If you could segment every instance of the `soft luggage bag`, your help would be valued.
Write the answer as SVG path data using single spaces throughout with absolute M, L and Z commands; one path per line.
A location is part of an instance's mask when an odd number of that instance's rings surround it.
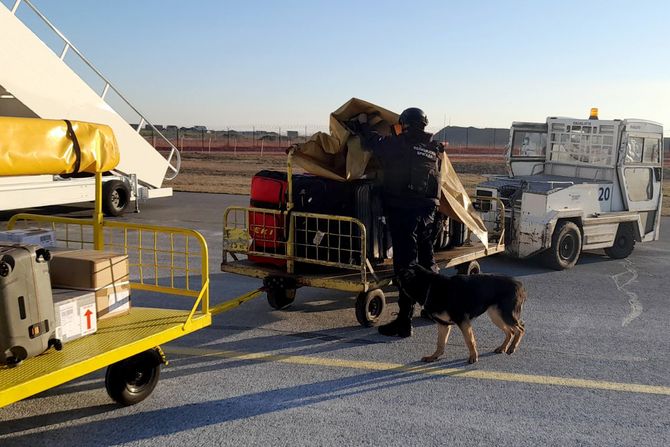
M 7 246 L 0 245 L 0 364 L 15 365 L 26 359 L 40 354 L 52 346 L 59 350 L 62 346 L 56 335 L 54 309 L 48 265 L 50 254 L 48 250 L 35 245 L 17 245 Z
M 258 212 L 250 212 L 249 219 L 249 231 L 254 243 L 252 247 L 253 250 L 272 254 L 285 254 L 284 243 L 285 239 L 285 224 L 283 215 Z M 278 210 L 286 210 L 288 185 L 286 173 L 276 171 L 262 170 L 253 176 L 251 184 L 250 203 L 251 207 Z M 282 266 L 286 264 L 287 260 L 255 255 L 248 255 L 249 261 Z

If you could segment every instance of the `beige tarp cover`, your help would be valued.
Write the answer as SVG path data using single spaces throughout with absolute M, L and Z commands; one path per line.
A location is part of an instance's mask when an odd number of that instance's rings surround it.
M 30 118 L 0 117 L 0 176 L 32 175 L 47 174 L 74 174 L 77 158 L 73 141 L 67 134 L 67 123 L 63 120 L 49 120 Z M 110 126 L 76 121 L 70 121 L 81 150 L 81 155 L 78 172 L 94 173 L 108 171 L 116 167 L 119 161 L 119 152 L 116 140 Z
M 372 176 L 377 167 L 370 163 L 371 153 L 362 150 L 360 139 L 348 131 L 346 122 L 364 112 L 369 116 L 369 124 L 372 129 L 383 135 L 390 135 L 392 126 L 398 122 L 398 115 L 371 103 L 359 99 L 353 98 L 330 115 L 330 134 L 319 132 L 315 134 L 305 143 L 297 145 L 294 152 L 294 161 L 304 169 L 313 174 L 342 181 L 358 179 L 364 176 Z M 445 152 L 442 164 L 440 210 L 445 215 L 463 222 L 483 244 L 488 245 L 487 230 L 458 177 Z

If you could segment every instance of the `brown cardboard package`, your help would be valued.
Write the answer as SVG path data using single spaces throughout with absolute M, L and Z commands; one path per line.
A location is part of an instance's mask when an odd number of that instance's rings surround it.
M 129 281 L 129 267 L 127 255 L 121 255 L 108 252 L 92 250 L 73 250 L 71 251 L 53 251 L 49 267 L 52 287 L 91 290 L 97 290 L 117 284 Z
M 97 317 L 99 320 L 127 314 L 130 310 L 130 285 L 127 281 L 122 283 L 118 283 L 96 290 L 95 293 L 97 308 Z

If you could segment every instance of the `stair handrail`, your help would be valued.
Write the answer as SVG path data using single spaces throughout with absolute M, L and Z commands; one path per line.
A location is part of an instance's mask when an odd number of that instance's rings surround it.
M 61 61 L 65 63 L 64 59 L 70 48 L 105 84 L 102 92 L 99 97 L 111 107 L 104 99 L 110 88 L 118 95 L 120 99 L 136 113 L 140 118 L 140 122 L 135 130 L 139 134 L 142 128 L 145 124 L 150 126 L 170 147 L 170 152 L 166 159 L 168 163 L 168 171 L 165 175 L 165 180 L 171 180 L 175 178 L 179 172 L 181 164 L 181 156 L 179 151 L 175 145 L 166 137 L 133 106 L 130 102 L 70 41 L 49 21 L 47 17 L 43 14 L 34 6 L 30 0 L 16 0 L 10 11 L 15 17 L 20 4 L 25 3 L 65 44 L 60 56 Z M 94 89 L 89 85 L 92 90 Z

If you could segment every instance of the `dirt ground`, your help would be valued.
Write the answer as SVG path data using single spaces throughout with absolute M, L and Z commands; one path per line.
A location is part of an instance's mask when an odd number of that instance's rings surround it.
M 182 152 L 182 163 L 179 175 L 164 186 L 170 186 L 176 191 L 239 194 L 248 194 L 253 174 L 263 169 L 286 171 L 286 154 L 241 154 L 217 153 Z M 502 174 L 506 173 L 503 159 L 474 158 L 460 159 L 456 157 L 451 157 L 452 163 L 467 191 L 472 194 L 476 185 L 485 179 L 484 174 Z M 664 179 L 663 215 L 670 216 L 670 180 L 667 180 L 670 169 L 664 168 Z M 302 172 L 298 168 L 295 172 Z

